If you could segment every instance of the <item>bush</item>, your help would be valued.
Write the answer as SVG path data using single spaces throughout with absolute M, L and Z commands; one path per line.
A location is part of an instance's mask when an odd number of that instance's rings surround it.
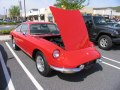
M 19 23 L 13 22 L 0 22 L 0 25 L 17 25 Z
M 10 34 L 10 32 L 14 29 L 9 29 L 11 30 L 0 30 L 0 35 Z

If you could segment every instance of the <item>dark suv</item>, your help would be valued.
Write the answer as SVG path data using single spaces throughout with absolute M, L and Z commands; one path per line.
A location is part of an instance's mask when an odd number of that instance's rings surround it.
M 106 49 L 104 50 L 110 49 L 113 45 L 113 44 L 117 43 L 115 44 L 120 44 L 120 28 L 117 28 L 107 24 L 107 22 L 106 22 L 104 17 L 100 16 L 83 16 L 84 20 L 86 24 L 86 26 L 88 30 L 89 36 L 91 41 L 99 43 L 98 44 L 98 46 L 102 49 Z

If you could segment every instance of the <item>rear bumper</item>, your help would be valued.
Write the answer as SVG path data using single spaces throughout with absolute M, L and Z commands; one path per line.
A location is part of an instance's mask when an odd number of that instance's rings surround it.
M 83 64 L 81 65 L 77 68 L 63 68 L 65 67 L 61 68 L 52 66 L 49 66 L 54 70 L 64 73 L 74 73 L 79 72 L 84 69 L 85 65 Z M 97 63 L 99 63 L 103 61 L 101 59 L 97 59 L 96 62 Z

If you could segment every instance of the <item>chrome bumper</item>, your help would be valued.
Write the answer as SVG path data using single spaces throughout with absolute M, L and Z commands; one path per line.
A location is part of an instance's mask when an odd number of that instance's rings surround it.
M 96 63 L 101 63 L 102 61 L 102 59 L 98 59 L 97 58 Z
M 85 65 L 81 65 L 77 68 L 63 68 L 65 67 L 61 68 L 52 66 L 49 66 L 54 70 L 64 73 L 75 73 L 80 71 L 84 69 L 85 67 Z M 103 61 L 101 59 L 97 59 L 96 62 L 97 63 L 99 63 Z
M 50 66 L 51 68 L 57 71 L 64 73 L 75 73 L 81 71 L 83 68 L 84 70 L 84 65 L 80 65 L 80 67 L 76 68 L 60 68 L 52 66 Z

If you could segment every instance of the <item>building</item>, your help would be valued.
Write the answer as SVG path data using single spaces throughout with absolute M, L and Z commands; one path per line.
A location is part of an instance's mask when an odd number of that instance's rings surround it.
M 116 12 L 116 10 L 112 10 L 114 9 L 107 7 L 109 8 L 93 8 L 93 14 L 96 15 L 97 15 L 110 16 L 111 18 L 115 16 L 120 16 L 120 12 Z
M 41 21 L 44 22 L 42 21 L 50 22 L 54 22 L 54 19 L 51 12 L 49 8 L 42 8 L 40 9 L 33 9 L 29 10 L 29 11 L 26 15 L 28 20 L 33 21 Z M 84 8 L 80 10 L 81 13 L 86 14 L 93 14 L 93 8 L 88 7 L 84 7 Z
M 45 22 L 43 21 L 50 22 L 54 22 L 54 19 L 51 12 L 49 8 L 43 8 L 39 9 L 33 9 L 29 10 L 29 12 L 25 15 L 27 16 L 27 20 L 32 21 L 40 21 Z M 112 18 L 116 16 L 120 16 L 120 12 L 116 12 L 116 10 L 114 10 L 111 8 L 95 8 L 89 7 L 85 7 L 81 9 L 80 12 L 84 14 L 99 15 L 106 16 Z
M 38 20 L 39 10 L 37 9 L 33 9 L 29 10 L 29 11 L 26 15 L 28 20 L 33 21 L 34 20 Z
M 29 12 L 25 15 L 27 16 L 27 20 L 32 21 L 40 21 L 45 22 L 43 21 L 50 22 L 54 22 L 54 20 L 51 12 L 49 8 L 43 8 L 39 9 L 33 9 L 29 10 Z
M 0 15 L 0 19 L 4 19 L 5 16 L 4 15 Z

